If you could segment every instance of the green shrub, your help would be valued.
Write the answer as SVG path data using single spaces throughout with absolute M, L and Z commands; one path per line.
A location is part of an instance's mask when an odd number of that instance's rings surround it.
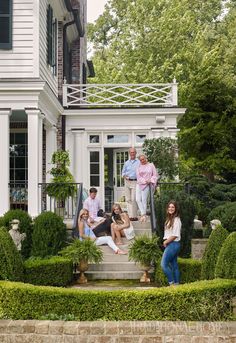
M 215 270 L 215 276 L 218 277 L 230 279 L 236 279 L 236 232 L 233 232 L 227 237 L 222 246 L 219 254 Z
M 0 217 L 0 227 L 4 227 L 5 226 L 4 223 L 5 225 L 4 221 L 4 217 Z
M 55 214 L 51 212 L 42 212 L 35 220 L 34 225 L 34 229 L 32 237 L 32 248 L 31 255 L 36 257 L 40 257 L 44 258 L 44 257 L 56 255 L 65 245 L 66 239 L 67 237 L 66 226 L 63 222 L 62 218 Z
M 215 208 L 211 211 L 208 217 L 209 222 L 210 221 L 214 219 L 219 219 L 224 227 L 226 227 L 228 231 L 236 231 L 236 202 L 228 202 Z
M 6 228 L 2 227 L 1 229 L 0 227 L 0 279 L 7 280 L 18 281 L 22 281 L 23 279 L 23 264 L 22 259 L 11 237 Z
M 202 266 L 201 278 L 204 279 L 214 279 L 215 275 L 215 268 L 217 260 L 221 247 L 225 240 L 228 235 L 228 231 L 225 229 L 220 225 L 218 225 L 211 233 L 209 238 L 207 244 L 203 257 Z
M 154 320 L 211 321 L 217 321 L 231 319 L 232 313 L 231 303 L 232 299 L 236 294 L 236 280 L 219 280 L 203 281 L 173 287 L 139 290 L 132 290 L 122 289 L 109 291 L 107 290 L 101 291 L 58 288 L 0 281 L 0 312 L 5 319 L 38 319 L 47 316 L 56 319 L 66 317 L 70 315 L 80 321 L 111 320 L 117 321 L 124 320 Z
M 201 260 L 197 260 L 188 258 L 189 259 L 183 258 L 178 258 L 178 262 L 180 273 L 180 280 L 181 284 L 188 283 L 200 280 L 201 278 L 201 270 L 202 264 Z M 156 264 L 155 273 L 154 272 L 154 277 L 156 284 L 160 286 L 167 285 L 168 285 L 168 281 L 161 267 L 161 259 L 159 259 Z
M 195 214 L 195 208 L 193 198 L 183 191 L 179 192 L 165 191 L 155 198 L 155 203 L 157 223 L 157 231 L 162 241 L 164 233 L 164 225 L 166 218 L 166 206 L 170 200 L 175 200 L 178 204 L 180 212 L 180 216 L 182 224 L 181 235 L 181 244 L 180 257 L 189 257 L 191 252 L 191 241 L 193 229 L 193 225 Z
M 22 256 L 26 258 L 30 256 L 30 254 L 32 243 L 32 233 L 33 229 L 32 224 L 32 219 L 27 212 L 24 211 L 20 209 L 16 209 L 14 210 L 10 210 L 4 214 L 3 221 L 3 226 L 4 226 L 8 229 L 10 229 L 10 222 L 14 219 L 18 219 L 20 222 L 19 227 L 19 231 L 22 233 L 26 233 L 26 238 L 22 241 L 22 245 L 21 252 Z
M 55 286 L 66 286 L 72 282 L 73 278 L 73 265 L 71 261 L 67 259 L 57 256 L 47 259 L 39 259 L 41 258 L 27 260 L 24 264 L 25 270 L 25 275 L 24 282 L 29 283 L 36 285 Z

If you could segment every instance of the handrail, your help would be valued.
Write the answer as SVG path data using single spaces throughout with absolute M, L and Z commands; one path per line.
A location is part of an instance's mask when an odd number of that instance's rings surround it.
M 83 189 L 83 185 L 84 184 L 80 183 L 77 193 L 77 202 L 76 206 L 75 215 L 73 219 L 72 232 L 72 237 L 75 237 L 75 232 L 78 228 L 78 220 L 80 211 L 82 208 L 82 203 Z
M 155 211 L 154 198 L 154 190 L 150 183 L 149 185 L 150 195 L 150 216 L 151 226 L 152 232 L 153 234 L 157 232 L 156 219 Z

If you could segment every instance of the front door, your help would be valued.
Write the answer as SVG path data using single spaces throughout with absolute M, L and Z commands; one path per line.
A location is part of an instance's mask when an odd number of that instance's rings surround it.
M 122 176 L 122 169 L 125 162 L 129 158 L 129 154 L 127 149 L 114 149 L 113 157 L 114 165 L 114 202 L 125 202 L 125 197 L 124 180 Z

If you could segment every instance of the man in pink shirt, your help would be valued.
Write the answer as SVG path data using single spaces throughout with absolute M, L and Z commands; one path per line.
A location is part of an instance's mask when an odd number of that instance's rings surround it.
M 102 219 L 103 219 L 102 217 L 98 217 L 97 212 L 101 209 L 101 205 L 100 200 L 96 197 L 97 195 L 97 190 L 95 187 L 91 187 L 89 191 L 89 197 L 84 201 L 83 208 L 89 211 L 89 219 L 90 223 L 98 222 Z

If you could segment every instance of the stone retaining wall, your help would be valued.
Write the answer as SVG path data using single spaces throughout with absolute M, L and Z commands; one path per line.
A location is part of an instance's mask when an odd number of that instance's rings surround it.
M 3 343 L 129 343 L 133 342 L 138 343 L 236 343 L 236 322 L 185 322 L 155 321 L 134 321 L 106 322 L 102 321 L 88 322 L 51 321 L 21 320 L 17 321 L 7 320 L 0 320 L 0 342 Z
M 196 259 L 202 259 L 204 252 L 205 251 L 208 240 L 209 239 L 205 239 L 201 238 L 202 239 L 192 239 L 191 242 L 191 258 Z

